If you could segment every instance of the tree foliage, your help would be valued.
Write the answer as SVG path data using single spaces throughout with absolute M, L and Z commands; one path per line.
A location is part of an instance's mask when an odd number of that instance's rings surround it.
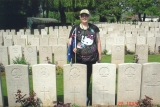
M 142 22 L 141 18 L 142 19 L 141 15 L 143 14 L 143 21 L 145 21 L 145 19 L 146 15 L 155 16 L 159 16 L 160 14 L 159 10 L 158 9 L 160 5 L 159 6 L 160 0 L 128 0 L 128 3 L 132 10 L 132 12 L 131 10 L 132 14 L 138 14 L 140 22 L 141 20 Z
M 85 8 L 89 9 L 91 13 L 97 16 L 98 16 L 100 22 L 113 21 L 120 21 L 124 13 L 130 13 L 130 15 L 135 15 L 136 13 L 139 17 L 140 22 L 141 21 L 145 21 L 145 19 L 146 15 L 153 16 L 160 16 L 160 0 L 0 0 L 0 28 L 4 28 L 2 29 L 9 28 L 15 28 L 15 24 L 17 28 L 21 28 L 26 26 L 26 18 L 29 17 L 36 17 L 41 12 L 43 13 L 43 17 L 57 16 L 56 17 L 62 24 L 66 24 L 66 20 L 71 22 L 79 19 L 79 11 L 84 8 Z M 59 15 L 54 15 L 54 14 L 58 14 Z M 52 14 L 52 15 L 49 14 L 53 13 Z

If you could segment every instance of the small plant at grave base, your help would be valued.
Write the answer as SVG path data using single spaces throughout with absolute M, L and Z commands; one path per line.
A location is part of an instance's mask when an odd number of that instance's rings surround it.
M 65 104 L 62 102 L 58 102 L 60 101 L 56 102 L 58 101 L 54 101 L 53 104 L 56 104 L 52 107 L 71 107 L 71 103 L 67 103 Z
M 5 71 L 5 67 L 4 67 L 3 63 L 0 62 L 0 72 L 4 72 Z
M 30 41 L 29 43 L 28 41 L 27 46 L 31 45 Z
M 26 61 L 25 57 L 15 57 L 15 60 L 13 60 L 13 64 L 21 64 L 28 65 L 30 64 Z
M 5 74 L 5 68 L 3 64 L 3 63 L 0 62 L 0 71 L 2 76 L 6 75 Z
M 108 51 L 105 49 L 104 49 L 102 53 L 104 55 L 106 55 Z
M 81 107 L 75 104 L 73 104 L 72 107 Z
M 150 55 L 151 54 L 150 49 L 150 45 L 148 48 L 148 55 Z
M 52 64 L 49 57 L 47 55 L 46 60 L 48 63 L 48 64 Z
M 160 55 L 160 46 L 158 46 L 158 51 Z
M 37 95 L 36 94 L 34 91 L 30 93 L 29 97 L 25 98 L 26 94 L 24 95 L 21 94 L 21 90 L 17 90 L 17 94 L 15 94 L 16 98 L 16 103 L 21 103 L 21 107 L 27 107 L 32 106 L 30 107 L 34 106 L 32 107 L 38 107 L 39 106 L 38 101 L 38 99 L 33 98 Z
M 125 55 L 130 54 L 131 54 L 131 51 L 127 49 L 127 46 L 125 44 Z
M 138 107 L 153 107 L 153 103 L 152 105 L 151 100 L 153 100 L 153 99 L 145 95 L 145 98 L 143 99 L 141 99 L 137 101 Z
M 58 75 L 62 75 L 63 73 L 63 68 L 59 66 L 58 67 L 58 62 L 55 62 L 56 68 L 56 74 Z M 48 64 L 52 64 L 49 58 L 50 57 L 46 57 L 46 62 L 47 60 Z
M 134 63 L 138 63 L 139 59 L 137 54 L 135 54 L 134 57 Z
M 56 74 L 59 75 L 63 75 L 63 68 L 58 65 L 58 62 L 55 63 L 56 67 Z

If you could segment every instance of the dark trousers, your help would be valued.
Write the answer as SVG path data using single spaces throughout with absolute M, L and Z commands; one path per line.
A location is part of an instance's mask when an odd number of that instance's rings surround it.
M 86 64 L 87 66 L 87 95 L 89 91 L 90 80 L 92 72 L 92 65 L 95 63 L 88 63 Z

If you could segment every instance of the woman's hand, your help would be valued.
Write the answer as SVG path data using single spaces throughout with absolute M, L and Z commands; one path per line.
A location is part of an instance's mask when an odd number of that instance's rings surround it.
M 76 53 L 77 51 L 76 47 L 75 49 L 74 47 L 73 52 Z

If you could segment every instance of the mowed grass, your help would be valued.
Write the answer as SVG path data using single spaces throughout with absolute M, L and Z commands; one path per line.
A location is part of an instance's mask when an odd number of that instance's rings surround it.
M 57 87 L 56 85 L 57 91 L 57 99 L 58 101 L 62 101 L 63 103 L 63 88 L 64 90 L 63 85 L 63 75 L 57 75 L 56 77 Z M 2 76 L 2 92 L 4 97 L 4 101 L 5 105 L 8 105 L 7 94 L 6 80 L 5 76 Z M 160 62 L 160 55 L 149 55 L 148 58 L 148 62 Z M 111 63 L 111 56 L 109 55 L 103 55 L 102 58 L 101 63 Z M 134 56 L 132 55 L 125 55 L 125 63 L 130 63 L 134 62 Z M 33 91 L 33 86 L 32 77 L 30 74 L 30 91 Z M 89 89 L 90 89 L 89 96 L 90 94 L 89 98 L 91 99 L 92 95 L 91 97 L 92 90 L 91 92 L 92 88 L 92 82 Z M 28 94 L 30 93 L 25 93 Z M 53 58 L 52 60 L 54 60 Z M 39 58 L 38 59 L 39 61 Z

